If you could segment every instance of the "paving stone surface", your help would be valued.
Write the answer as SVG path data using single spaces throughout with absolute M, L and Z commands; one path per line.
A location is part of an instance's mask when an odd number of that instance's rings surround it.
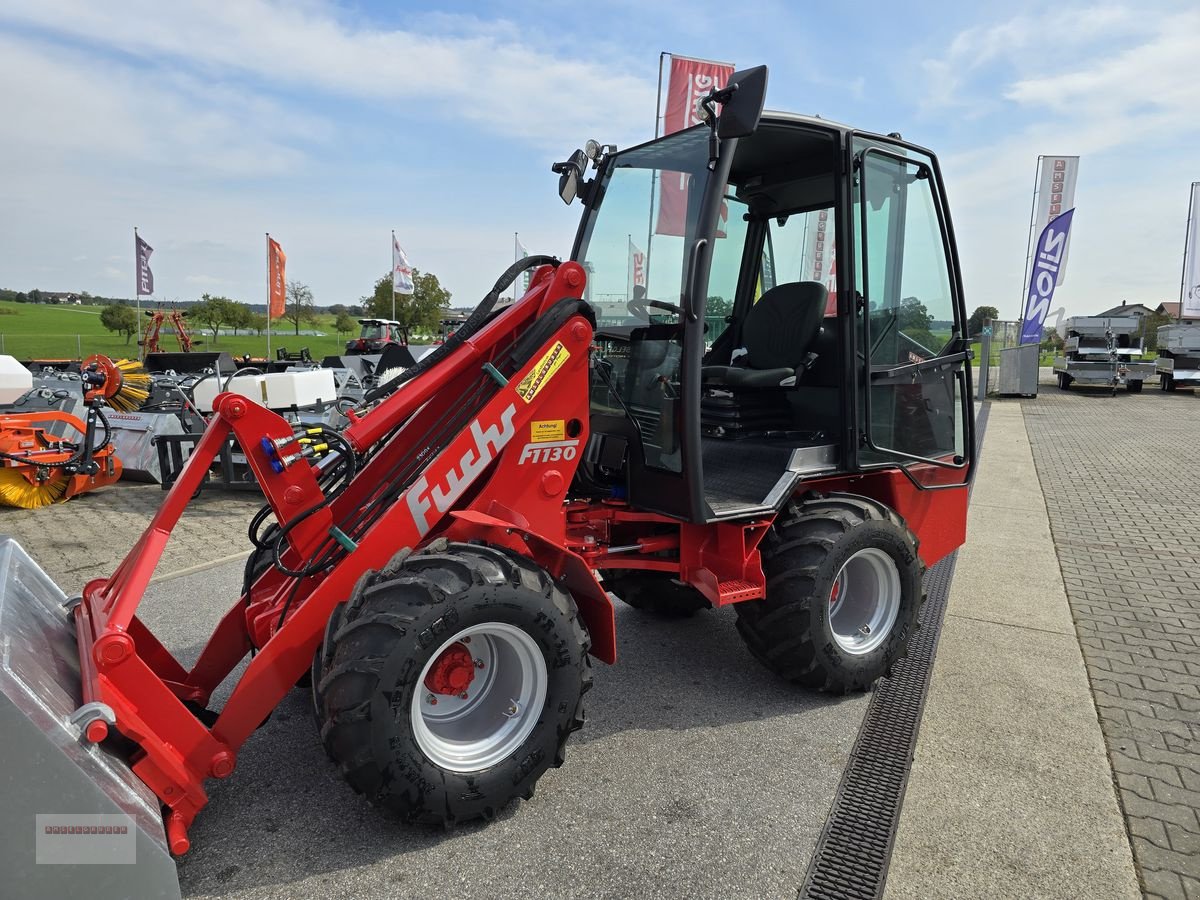
M 13 536 L 67 594 L 77 592 L 89 579 L 110 575 L 156 513 L 166 494 L 159 485 L 127 482 L 83 494 L 69 501 L 34 510 L 0 507 L 0 533 Z M 167 574 L 251 549 L 246 532 L 251 516 L 264 502 L 260 493 L 207 489 L 191 502 L 173 533 L 155 575 Z
M 1023 410 L 1068 596 L 1097 706 L 1144 891 L 1151 897 L 1200 897 L 1200 531 L 1200 471 L 1195 454 L 1200 441 L 1200 398 L 1190 392 L 1162 393 L 1150 383 L 1141 395 L 1072 388 L 1068 393 L 1044 386 L 1038 399 L 1023 401 Z

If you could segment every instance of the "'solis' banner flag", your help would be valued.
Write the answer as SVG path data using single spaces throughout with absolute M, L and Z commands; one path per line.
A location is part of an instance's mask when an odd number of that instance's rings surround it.
M 154 295 L 154 278 L 149 263 L 150 257 L 154 249 L 138 235 L 135 242 L 137 273 L 137 296 L 144 296 Z
M 634 244 L 631 237 L 628 241 L 628 286 L 627 295 L 633 297 L 637 295 L 637 287 L 643 288 L 642 296 L 644 296 L 646 287 L 645 256 L 644 252 Z
M 1041 343 L 1043 323 L 1050 308 L 1065 256 L 1065 251 L 1074 209 L 1070 209 L 1054 218 L 1045 226 L 1035 246 L 1033 263 L 1024 311 L 1020 344 Z
M 664 121 L 664 136 L 702 123 L 700 103 L 711 91 L 723 88 L 734 69 L 734 65 L 672 55 Z M 683 236 L 686 223 L 688 174 L 663 170 L 661 174 L 660 203 L 655 232 L 659 234 Z

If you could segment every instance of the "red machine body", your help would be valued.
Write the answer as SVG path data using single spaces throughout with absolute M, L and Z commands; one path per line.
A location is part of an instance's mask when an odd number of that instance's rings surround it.
M 357 452 L 374 451 L 347 489 L 326 506 L 314 467 L 304 460 L 275 472 L 263 438 L 286 451 L 293 437 L 292 425 L 276 414 L 233 393 L 217 397 L 213 419 L 159 511 L 112 577 L 88 582 L 74 611 L 86 703 L 100 701 L 113 709 L 120 732 L 139 746 L 131 766 L 167 806 L 167 831 L 173 853 L 188 849 L 187 828 L 207 801 L 204 780 L 232 775 L 241 745 L 308 669 L 334 606 L 348 596 L 363 573 L 384 567 L 400 547 L 415 550 L 435 539 L 480 540 L 526 555 L 569 588 L 591 633 L 593 656 L 610 663 L 617 658 L 613 604 L 593 574 L 595 569 L 637 568 L 669 571 L 698 586 L 714 606 L 762 597 L 765 581 L 757 547 L 773 519 L 702 526 L 632 509 L 620 501 L 563 502 L 588 435 L 588 367 L 593 328 L 583 315 L 573 315 L 544 341 L 441 451 L 422 459 L 428 428 L 445 415 L 445 405 L 428 402 L 440 396 L 470 397 L 490 364 L 558 300 L 581 295 L 585 276 L 579 264 L 538 269 L 527 294 L 434 366 L 346 427 L 344 436 Z M 387 471 L 420 459 L 420 473 L 394 504 L 347 536 L 354 547 L 320 575 L 293 578 L 269 567 L 221 619 L 195 665 L 186 670 L 138 618 L 136 611 L 172 530 L 230 433 L 238 439 L 280 525 L 290 527 L 284 564 L 299 569 L 330 546 L 331 529 L 368 507 Z M 962 541 L 966 491 L 919 491 L 900 473 L 881 472 L 813 483 L 813 488 L 836 488 L 876 497 L 902 513 L 918 536 L 925 561 L 931 564 Z M 185 704 L 206 705 L 213 691 L 253 648 L 257 650 L 212 726 L 205 725 Z M 447 693 L 470 675 L 448 653 L 430 675 L 440 693 Z M 107 737 L 106 723 L 94 721 L 84 731 L 89 741 Z

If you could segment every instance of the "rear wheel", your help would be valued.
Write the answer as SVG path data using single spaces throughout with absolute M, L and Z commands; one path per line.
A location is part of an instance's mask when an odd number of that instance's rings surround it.
M 1127 391 L 1130 393 L 1141 393 L 1143 388 L 1143 381 L 1139 380 L 1132 380 L 1127 383 Z
M 1069 390 L 1073 378 L 1066 373 L 1061 372 L 1057 373 L 1058 385 L 1061 390 Z
M 449 825 L 480 818 L 489 819 L 514 798 L 531 798 L 535 783 L 551 765 L 561 765 L 567 738 L 583 723 L 583 694 L 590 685 L 589 642 L 571 596 L 530 560 L 498 549 L 453 543 L 443 552 L 410 556 L 391 574 L 367 578 L 330 623 L 336 625 L 314 667 L 323 670 L 315 697 L 324 746 L 354 789 L 412 822 Z
M 838 693 L 865 689 L 905 655 L 923 597 L 922 583 L 924 567 L 917 552 L 917 540 L 893 511 L 867 498 L 847 495 L 831 495 L 792 505 L 763 540 L 763 566 L 767 581 L 765 599 L 737 604 L 738 628 L 752 653 L 776 674 L 798 684 Z
M 711 604 L 698 590 L 671 577 L 670 573 L 639 570 L 604 570 L 602 574 L 607 588 L 629 606 L 666 617 L 688 617 L 703 609 L 711 609 Z
M 1169 392 L 1174 392 L 1177 386 L 1174 379 L 1173 375 L 1169 374 L 1165 374 L 1161 376 L 1164 389 Z

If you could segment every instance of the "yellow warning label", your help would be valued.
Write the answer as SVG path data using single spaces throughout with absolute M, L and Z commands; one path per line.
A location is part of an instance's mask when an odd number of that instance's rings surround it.
M 534 368 L 517 386 L 517 392 L 526 403 L 530 403 L 551 379 L 571 355 L 562 343 L 556 341 L 553 347 L 545 354 Z
M 538 443 L 565 440 L 565 420 L 555 420 L 531 421 L 531 442 Z

